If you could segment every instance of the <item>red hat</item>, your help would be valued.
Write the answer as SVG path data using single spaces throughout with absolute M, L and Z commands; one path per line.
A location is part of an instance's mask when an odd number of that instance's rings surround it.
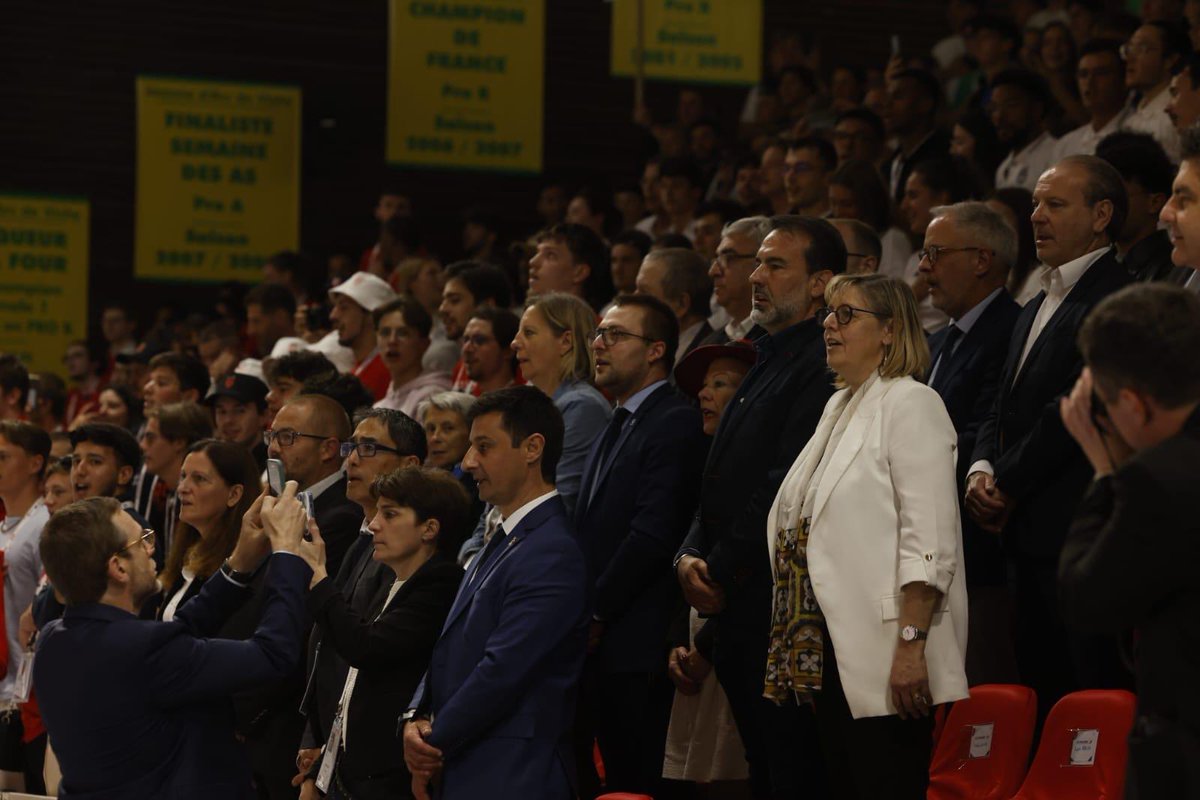
M 743 339 L 720 345 L 709 345 L 698 347 L 688 353 L 674 369 L 675 384 L 684 392 L 694 397 L 699 395 L 709 366 L 715 361 L 722 358 L 728 358 L 741 361 L 752 367 L 757 359 L 757 352 L 751 344 Z

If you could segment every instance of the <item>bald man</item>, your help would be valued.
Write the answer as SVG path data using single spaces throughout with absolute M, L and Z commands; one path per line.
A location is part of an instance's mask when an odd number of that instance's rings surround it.
M 268 457 L 282 460 L 287 480 L 296 480 L 301 490 L 309 492 L 313 498 L 314 514 L 326 544 L 327 567 L 334 575 L 347 549 L 357 536 L 363 520 L 362 507 L 346 497 L 346 481 L 340 449 L 341 442 L 350 439 L 351 429 L 349 418 L 340 404 L 325 395 L 307 394 L 297 396 L 280 408 L 268 433 L 269 438 Z

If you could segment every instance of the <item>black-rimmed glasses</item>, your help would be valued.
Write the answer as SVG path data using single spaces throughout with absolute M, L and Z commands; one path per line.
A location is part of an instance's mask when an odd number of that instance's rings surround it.
M 280 447 L 288 447 L 293 446 L 297 437 L 314 438 L 312 439 L 324 440 L 331 437 L 299 432 L 291 429 L 282 429 L 277 431 L 269 430 L 263 432 L 263 441 L 268 447 L 273 441 L 277 441 Z
M 373 441 L 366 441 L 349 440 L 340 443 L 340 456 L 347 459 L 352 453 L 357 452 L 360 458 L 372 458 L 380 451 L 401 455 L 401 451 L 395 448 L 383 445 Z
M 823 307 L 817 310 L 816 319 L 819 325 L 823 325 L 829 316 L 833 315 L 839 325 L 846 325 L 850 323 L 856 314 L 867 314 L 881 318 L 887 318 L 891 315 L 867 309 L 843 304 L 835 308 Z
M 154 553 L 155 547 L 156 532 L 153 529 L 143 528 L 142 533 L 136 540 L 128 543 L 114 553 L 114 555 L 119 555 L 140 542 L 150 556 Z
M 972 251 L 980 251 L 988 248 L 984 248 L 971 246 L 963 247 L 945 247 L 933 245 L 918 251 L 919 260 L 928 260 L 930 266 L 935 266 L 940 256 L 945 253 Z
M 653 343 L 658 340 L 652 338 L 611 327 L 598 327 L 592 333 L 592 341 L 600 339 L 606 347 L 613 347 L 620 339 L 627 338 L 634 338 Z

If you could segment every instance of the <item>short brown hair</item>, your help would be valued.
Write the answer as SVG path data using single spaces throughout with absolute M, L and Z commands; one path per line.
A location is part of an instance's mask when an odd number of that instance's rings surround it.
M 912 377 L 920 380 L 929 369 L 930 353 L 924 332 L 920 324 L 915 296 L 906 282 L 881 274 L 835 275 L 826 287 L 825 298 L 828 306 L 834 306 L 841 295 L 851 289 L 859 292 L 867 309 L 878 314 L 892 326 L 893 344 L 886 350 L 878 371 L 882 378 Z M 839 379 L 834 383 L 841 389 L 845 384 Z
M 107 563 L 126 543 L 113 518 L 121 509 L 119 501 L 108 497 L 95 497 L 71 503 L 54 514 L 45 525 L 40 537 L 39 550 L 44 569 L 55 588 L 64 598 L 68 606 L 98 602 L 107 589 Z
M 1125 288 L 1104 299 L 1086 318 L 1078 333 L 1078 343 L 1082 356 L 1107 394 L 1126 387 L 1147 394 L 1167 408 L 1178 408 L 1200 400 L 1200 363 L 1195 356 L 1200 350 L 1200 298 L 1183 288 L 1161 283 L 1139 283 Z
M 184 441 L 189 444 L 213 436 L 213 427 L 210 412 L 205 408 L 195 403 L 187 402 L 165 404 L 151 409 L 147 413 L 147 419 L 157 419 L 159 423 L 159 433 L 162 437 L 171 441 Z
M 38 474 L 39 478 L 43 477 L 48 463 L 52 444 L 50 435 L 40 428 L 28 422 L 12 420 L 2 420 L 0 424 L 0 436 L 12 444 L 23 449 L 29 456 L 42 456 L 42 467 Z
M 436 545 L 439 551 L 452 556 L 457 553 L 473 522 L 470 518 L 471 500 L 461 483 L 449 473 L 442 469 L 410 466 L 401 468 L 378 476 L 371 485 L 371 494 L 374 499 L 387 499 L 403 507 L 411 509 L 421 523 L 433 518 L 439 522 L 439 532 Z
M 612 304 L 616 307 L 636 307 L 641 309 L 643 322 L 643 335 L 653 342 L 663 342 L 665 347 L 664 355 L 661 360 L 669 372 L 673 367 L 676 352 L 679 346 L 679 323 L 674 313 L 664 302 L 653 296 L 640 294 L 623 294 L 616 297 Z

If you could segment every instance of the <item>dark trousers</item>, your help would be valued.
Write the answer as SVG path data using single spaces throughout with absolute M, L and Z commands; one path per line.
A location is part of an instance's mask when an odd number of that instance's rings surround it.
M 601 792 L 594 764 L 592 742 L 598 743 L 605 770 L 604 792 L 623 792 L 661 796 L 663 758 L 674 688 L 665 672 L 666 654 L 663 656 L 664 669 L 653 673 L 606 672 L 596 663 L 588 662 L 580 686 L 575 735 L 581 797 L 590 798 Z
M 1117 636 L 1083 635 L 1068 630 L 1059 613 L 1057 590 L 1057 564 L 1055 560 L 1018 557 L 1012 561 L 1010 574 L 1015 606 L 1015 650 L 1021 682 L 1037 692 L 1039 729 L 1054 704 L 1066 694 L 1082 689 L 1133 688 L 1133 676 L 1122 662 Z
M 817 727 L 811 709 L 790 704 L 778 706 L 763 697 L 767 645 L 765 641 L 756 642 L 735 639 L 725 631 L 719 630 L 714 655 L 714 669 L 725 693 L 746 752 L 753 797 L 772 800 L 790 800 L 801 797 L 817 800 L 824 797 L 825 770 L 817 740 Z
M 825 759 L 828 787 L 827 797 L 833 800 L 924 800 L 927 791 L 934 722 L 932 714 L 923 718 L 903 720 L 896 715 L 853 719 L 844 694 L 831 638 L 826 633 L 821 691 L 816 694 L 815 706 L 821 751 Z

